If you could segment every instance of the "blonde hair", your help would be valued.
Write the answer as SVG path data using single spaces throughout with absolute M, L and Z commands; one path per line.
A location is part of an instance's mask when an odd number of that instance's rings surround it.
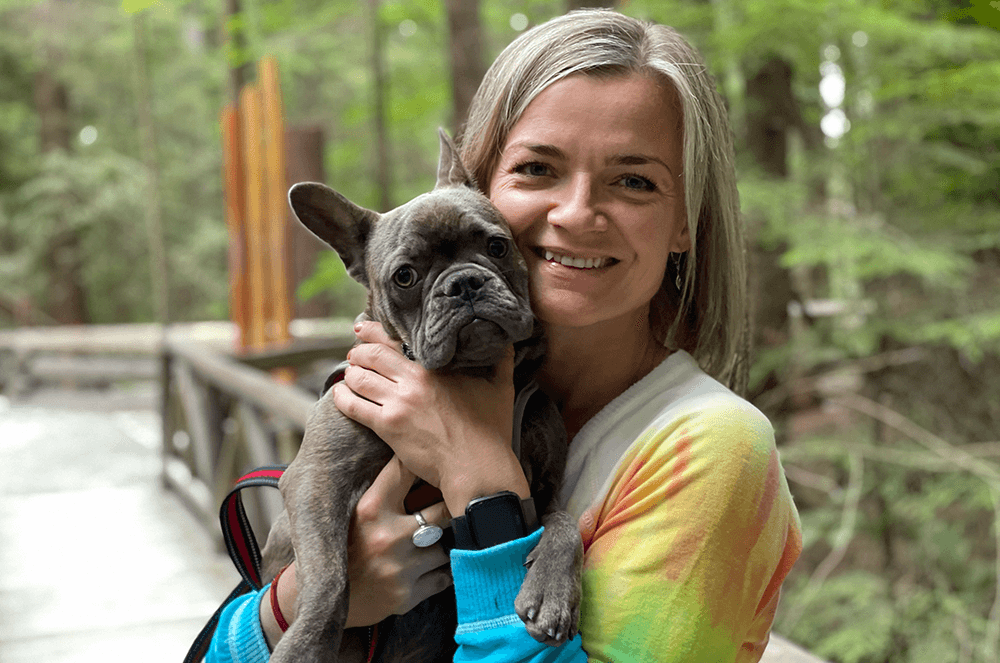
M 535 96 L 552 84 L 572 74 L 609 77 L 637 74 L 653 75 L 672 84 L 682 109 L 684 195 L 691 248 L 679 269 L 683 284 L 679 293 L 674 283 L 677 274 L 673 265 L 669 265 L 660 289 L 651 302 L 651 326 L 658 339 L 670 348 L 686 350 L 696 358 L 704 370 L 740 393 L 746 388 L 749 346 L 746 255 L 739 209 L 731 131 L 725 106 L 701 56 L 673 28 L 628 17 L 609 10 L 581 10 L 557 17 L 522 34 L 501 53 L 486 74 L 470 106 L 460 154 L 485 194 L 509 134 Z

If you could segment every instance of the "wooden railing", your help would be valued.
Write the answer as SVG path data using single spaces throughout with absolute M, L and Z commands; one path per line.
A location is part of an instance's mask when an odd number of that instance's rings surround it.
M 106 385 L 119 381 L 156 379 L 158 373 L 157 356 L 160 351 L 163 332 L 161 325 L 151 324 L 99 325 L 20 328 L 0 331 L 0 386 L 7 394 L 15 396 L 33 391 L 39 387 L 53 384 L 73 387 Z
M 244 356 L 234 356 L 235 326 L 226 322 L 179 324 L 163 328 L 156 324 L 27 328 L 0 332 L 0 388 L 16 396 L 53 382 L 65 386 L 90 386 L 121 381 L 158 380 L 162 426 L 163 481 L 179 494 L 210 533 L 219 538 L 218 506 L 236 479 L 251 467 L 290 461 L 298 449 L 308 413 L 318 394 L 301 386 L 275 381 L 271 371 L 301 372 L 316 361 L 342 359 L 354 339 L 351 319 L 328 321 L 293 321 L 294 340 L 280 349 Z M 264 534 L 280 509 L 280 499 L 269 491 L 258 491 L 246 506 L 257 532 Z
M 212 531 L 218 531 L 218 505 L 238 477 L 252 467 L 290 462 L 299 447 L 308 414 L 318 395 L 299 386 L 275 381 L 265 369 L 300 368 L 319 359 L 343 358 L 353 340 L 353 334 L 324 340 L 301 341 L 281 350 L 262 355 L 237 359 L 220 352 L 206 344 L 168 333 L 165 338 L 161 372 L 164 478 L 168 486 L 177 491 Z M 280 511 L 280 500 L 274 491 L 255 491 L 255 503 L 246 504 L 258 532 L 264 532 Z

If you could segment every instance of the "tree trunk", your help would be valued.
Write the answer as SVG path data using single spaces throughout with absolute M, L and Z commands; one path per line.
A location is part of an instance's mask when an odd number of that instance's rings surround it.
M 147 49 L 145 35 L 145 14 L 141 11 L 132 17 L 135 61 L 135 88 L 143 157 L 147 169 L 146 204 L 145 215 L 150 264 L 151 292 L 156 320 L 163 325 L 170 323 L 169 288 L 169 273 L 166 244 L 162 224 L 162 209 L 160 195 L 160 174 L 156 128 L 151 105 L 152 92 L 149 79 Z
M 321 126 L 291 127 L 286 130 L 285 139 L 287 156 L 285 160 L 286 180 L 290 184 L 304 181 L 325 182 L 326 178 L 323 163 L 324 134 Z M 328 250 L 328 246 L 297 221 L 289 207 L 288 214 L 289 218 L 293 284 L 295 288 L 313 274 L 319 252 Z M 328 317 L 334 313 L 332 298 L 325 294 L 319 294 L 304 303 L 295 298 L 295 318 L 305 318 Z
M 466 121 L 469 105 L 485 73 L 482 50 L 482 31 L 479 10 L 479 0 L 446 0 L 446 7 L 449 29 L 453 100 L 451 124 L 453 135 L 459 135 Z
M 787 62 L 775 56 L 746 81 L 745 109 L 746 144 L 759 166 L 772 177 L 784 180 L 788 175 L 789 129 L 801 123 L 798 107 L 792 91 L 792 66 Z M 773 347 L 788 342 L 791 332 L 787 306 L 790 301 L 797 299 L 790 272 L 780 266 L 780 258 L 786 247 L 764 248 L 755 241 L 756 233 L 752 224 L 748 243 L 750 247 L 751 303 L 754 348 Z
M 247 52 L 247 38 L 243 27 L 231 27 L 234 19 L 240 16 L 242 11 L 241 0 L 225 0 L 225 11 L 223 15 L 223 30 L 230 62 L 237 61 L 235 65 L 230 64 L 227 68 L 230 90 L 230 99 L 232 103 L 237 103 L 242 87 L 248 82 L 250 75 L 250 59 Z M 236 26 L 243 25 L 237 22 Z
M 50 68 L 46 67 L 36 73 L 34 80 L 34 101 L 39 120 L 41 152 L 45 153 L 60 149 L 68 152 L 70 148 L 69 107 L 69 94 L 65 84 L 56 79 Z
M 373 116 L 376 139 L 376 180 L 379 193 L 378 211 L 387 211 L 393 207 L 393 202 L 389 150 L 385 113 L 386 82 L 383 46 L 383 32 L 379 14 L 380 0 L 368 0 L 370 14 L 372 37 L 371 63 L 373 80 L 373 101 L 374 109 Z
M 758 164 L 770 175 L 783 179 L 788 177 L 788 135 L 790 128 L 801 124 L 800 114 L 792 90 L 792 66 L 785 60 L 774 56 L 756 74 L 747 81 L 746 89 L 747 107 L 747 143 Z
M 82 284 L 82 270 L 79 234 L 69 228 L 65 218 L 60 213 L 53 220 L 53 229 L 45 257 L 45 263 L 49 278 L 49 285 L 46 304 L 47 314 L 56 322 L 62 324 L 76 324 L 90 322 L 86 304 L 86 294 Z M 39 138 L 42 152 L 62 151 L 70 152 L 71 136 L 69 124 L 70 109 L 68 87 L 52 73 L 51 60 L 36 74 L 34 81 L 34 104 L 39 118 L 40 134 Z

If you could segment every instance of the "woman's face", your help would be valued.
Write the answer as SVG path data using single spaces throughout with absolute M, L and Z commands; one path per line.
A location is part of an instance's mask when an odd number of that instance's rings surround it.
M 681 114 L 673 89 L 647 76 L 633 75 L 607 79 L 577 74 L 550 85 L 531 102 L 510 133 L 489 186 L 489 197 L 508 220 L 529 268 L 533 309 L 547 325 L 582 327 L 601 323 L 628 324 L 632 330 L 648 330 L 649 303 L 664 278 L 669 253 L 686 251 L 690 245 L 685 217 L 682 180 Z

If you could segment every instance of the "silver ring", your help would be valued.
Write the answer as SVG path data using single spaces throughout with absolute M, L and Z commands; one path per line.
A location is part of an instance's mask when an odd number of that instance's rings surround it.
M 419 525 L 419 527 L 412 536 L 412 542 L 416 547 L 423 548 L 433 545 L 439 541 L 443 534 L 442 528 L 435 524 L 430 524 L 425 520 L 419 510 L 413 514 Z

